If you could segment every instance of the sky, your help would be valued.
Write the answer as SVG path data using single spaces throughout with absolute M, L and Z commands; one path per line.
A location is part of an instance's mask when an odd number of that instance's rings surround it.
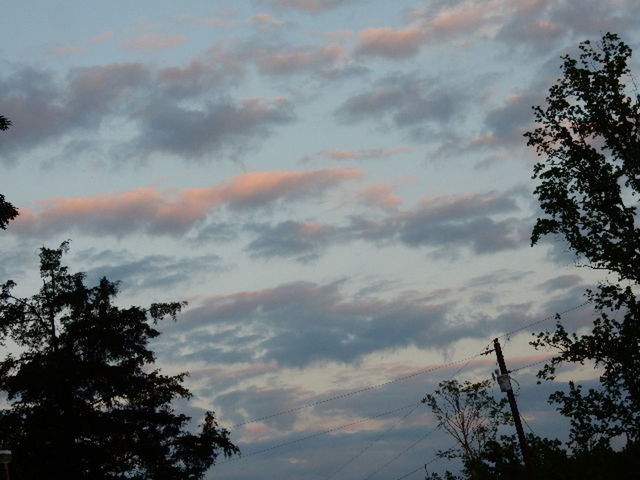
M 102 276 L 121 281 L 120 305 L 183 300 L 190 302 L 176 323 L 164 323 L 154 348 L 165 373 L 191 372 L 186 382 L 195 397 L 176 406 L 198 420 L 210 408 L 243 452 L 244 457 L 214 466 L 206 477 L 224 480 L 275 478 L 284 480 L 373 479 L 420 478 L 420 468 L 450 443 L 420 400 L 444 379 L 477 380 L 490 378 L 496 359 L 479 355 L 494 338 L 500 336 L 510 369 L 541 361 L 551 353 L 530 347 L 531 333 L 553 326 L 553 314 L 581 305 L 585 288 L 604 277 L 576 264 L 565 244 L 554 238 L 530 247 L 530 231 L 539 213 L 530 176 L 536 159 L 522 134 L 533 126 L 532 105 L 543 105 L 547 90 L 560 75 L 561 55 L 575 53 L 578 42 L 615 31 L 638 52 L 640 5 L 632 0 L 337 0 L 133 1 L 27 0 L 4 2 L 0 23 L 0 112 L 14 123 L 0 138 L 1 192 L 21 210 L 0 242 L 0 279 L 17 281 L 17 293 L 28 296 L 38 288 L 37 249 L 71 239 L 67 263 L 93 283 Z M 545 401 L 549 393 L 572 379 L 591 383 L 598 374 L 590 367 L 566 367 L 555 384 L 535 385 L 536 365 L 515 371 L 522 414 L 533 432 L 566 439 L 566 423 Z M 587 307 L 566 313 L 563 320 L 571 330 L 584 328 L 594 316 Z M 438 471 L 451 465 L 436 459 L 427 468 Z

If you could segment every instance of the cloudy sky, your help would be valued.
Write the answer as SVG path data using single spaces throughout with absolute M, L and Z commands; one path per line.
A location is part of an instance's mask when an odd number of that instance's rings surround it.
M 189 306 L 155 346 L 161 366 L 171 374 L 189 369 L 194 400 L 179 407 L 199 418 L 204 409 L 214 409 L 245 457 L 216 466 L 207 477 L 227 480 L 274 479 L 397 479 L 433 459 L 435 449 L 448 444 L 419 400 L 444 378 L 487 378 L 496 366 L 493 357 L 477 356 L 493 338 L 582 303 L 583 288 L 601 278 L 575 264 L 561 243 L 546 242 L 531 249 L 528 238 L 537 213 L 531 173 L 535 157 L 521 136 L 532 124 L 531 106 L 543 103 L 546 91 L 559 74 L 560 56 L 607 31 L 617 32 L 634 48 L 639 46 L 640 6 L 630 0 L 317 0 L 129 1 L 32 0 L 3 3 L 0 84 L 0 112 L 14 122 L 0 137 L 1 191 L 22 213 L 1 236 L 0 279 L 14 279 L 25 296 L 37 288 L 37 249 L 71 239 L 70 265 L 93 281 L 103 275 L 122 282 L 121 305 L 188 299 Z M 535 386 L 533 367 L 517 371 L 523 413 L 532 429 L 542 435 L 564 435 L 563 423 L 544 400 L 554 385 Z M 531 331 L 553 325 L 549 320 L 504 338 L 509 365 L 515 369 L 545 357 L 528 346 Z M 590 320 L 592 312 L 582 308 L 565 316 L 568 326 L 576 329 Z M 566 370 L 558 380 L 593 378 L 593 370 Z

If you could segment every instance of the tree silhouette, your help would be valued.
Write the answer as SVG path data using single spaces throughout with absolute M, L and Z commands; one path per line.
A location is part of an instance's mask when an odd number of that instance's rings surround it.
M 587 42 L 580 43 L 580 57 L 563 56 L 562 78 L 550 88 L 546 107 L 534 107 L 536 122 L 540 125 L 525 135 L 542 159 L 535 165 L 533 178 L 539 181 L 535 191 L 545 216 L 537 220 L 531 238 L 533 245 L 546 235 L 562 237 L 575 254 L 578 264 L 613 273 L 616 281 L 601 284 L 586 295 L 592 300 L 598 315 L 589 334 L 579 336 L 570 334 L 559 324 L 554 332 L 542 332 L 534 343 L 538 347 L 555 347 L 560 353 L 540 373 L 541 378 L 552 379 L 559 363 L 592 361 L 602 369 L 599 389 L 584 391 L 581 386 L 570 383 L 568 392 L 556 392 L 551 398 L 571 421 L 571 440 L 575 449 L 587 451 L 610 448 L 610 439 L 620 436 L 630 445 L 640 441 L 640 306 L 631 286 L 640 281 L 640 232 L 638 228 L 637 203 L 640 190 L 640 99 L 629 70 L 630 48 L 614 34 L 607 32 L 597 46 Z
M 512 423 L 511 416 L 506 410 L 507 399 L 496 401 L 488 392 L 490 380 L 473 383 L 468 381 L 461 383 L 454 379 L 441 382 L 433 394 L 426 395 L 422 402 L 427 404 L 436 417 L 438 427 L 447 432 L 454 440 L 455 446 L 443 451 L 439 451 L 437 455 L 442 458 L 452 459 L 456 458 L 462 461 L 465 478 L 476 480 L 487 478 L 492 468 L 491 461 L 487 458 L 486 450 L 489 443 L 497 444 L 499 427 Z M 442 478 L 435 473 L 426 478 L 436 480 Z M 448 478 L 457 478 L 448 471 Z M 516 465 L 520 465 L 516 456 Z
M 238 452 L 227 431 L 217 425 L 213 412 L 207 412 L 197 435 L 186 430 L 190 417 L 175 412 L 171 403 L 176 399 L 189 398 L 191 394 L 182 384 L 186 373 L 167 377 L 153 366 L 155 357 L 148 347 L 149 341 L 160 334 L 153 326 L 166 317 L 174 319 L 184 304 L 178 303 L 153 304 L 148 308 L 139 307 L 119 308 L 112 303 L 119 286 L 103 277 L 97 286 L 86 287 L 83 273 L 70 274 L 60 260 L 69 247 L 67 241 L 57 249 L 42 248 L 40 252 L 40 272 L 43 284 L 39 292 L 28 299 L 12 294 L 16 283 L 8 281 L 2 285 L 0 296 L 0 341 L 13 345 L 14 353 L 7 354 L 0 363 L 0 389 L 7 394 L 8 407 L 0 410 L 0 441 L 13 452 L 12 466 L 15 478 L 24 479 L 60 478 L 91 479 L 200 479 L 220 454 L 229 456 Z
M 17 210 L 10 202 L 6 201 L 4 195 L 0 194 L 0 228 L 5 230 L 9 221 L 13 220 L 18 214 Z M 4 131 L 8 129 L 11 125 L 11 121 L 7 118 L 0 114 L 0 131 Z
M 12 123 L 11 122 L 9 119 L 2 115 L 0 115 L 0 130 L 4 131 L 7 130 Z

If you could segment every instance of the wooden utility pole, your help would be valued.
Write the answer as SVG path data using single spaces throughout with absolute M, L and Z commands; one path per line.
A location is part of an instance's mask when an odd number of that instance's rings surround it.
M 532 469 L 532 464 L 525 438 L 521 420 L 516 401 L 510 381 L 509 375 L 502 352 L 499 340 L 496 338 L 493 343 L 500 371 L 498 381 L 501 391 L 506 392 L 510 406 L 516 429 L 520 447 L 528 478 L 533 480 Z

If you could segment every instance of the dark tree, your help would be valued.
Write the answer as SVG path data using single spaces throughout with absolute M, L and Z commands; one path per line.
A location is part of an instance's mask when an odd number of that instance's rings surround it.
M 12 220 L 18 215 L 18 210 L 10 202 L 6 201 L 4 195 L 0 194 L 0 229 L 6 229 L 8 223 Z
M 10 202 L 6 201 L 4 195 L 0 194 L 0 228 L 5 230 L 9 221 L 13 220 L 18 214 L 17 210 Z M 0 131 L 7 130 L 11 124 L 11 121 L 4 116 L 0 115 Z
M 95 287 L 85 286 L 83 273 L 70 274 L 60 260 L 69 247 L 66 241 L 57 249 L 41 248 L 40 269 L 43 285 L 38 293 L 29 298 L 21 298 L 11 293 L 16 284 L 11 280 L 2 285 L 0 296 L 0 339 L 16 353 L 7 354 L 0 363 L 0 389 L 7 394 L 8 406 L 0 411 L 0 442 L 13 452 L 12 466 L 15 478 L 23 480 L 50 478 L 88 479 L 200 479 L 220 454 L 229 456 L 239 452 L 230 440 L 228 431 L 217 425 L 213 412 L 207 412 L 197 434 L 187 430 L 190 417 L 175 412 L 171 401 L 190 397 L 190 392 L 182 385 L 185 373 L 169 377 L 153 367 L 155 356 L 148 346 L 149 341 L 160 334 L 155 325 L 165 317 L 174 319 L 184 304 L 178 303 L 153 304 L 148 308 L 137 307 L 119 308 L 112 303 L 119 286 L 103 277 Z
M 2 115 L 0 115 L 0 130 L 2 130 L 3 131 L 8 129 L 11 124 L 12 124 L 10 120 Z
M 524 467 L 519 444 L 515 434 L 510 435 L 500 434 L 501 429 L 512 430 L 512 419 L 506 409 L 506 399 L 496 401 L 489 391 L 490 381 L 460 383 L 455 380 L 440 382 L 438 389 L 423 400 L 430 407 L 436 418 L 438 426 L 448 433 L 455 443 L 453 447 L 437 453 L 440 458 L 461 460 L 462 468 L 458 474 L 448 470 L 443 473 L 428 473 L 424 480 L 531 480 Z M 628 480 L 635 479 L 640 468 L 640 444 L 631 444 L 621 452 L 615 452 L 610 449 L 571 452 L 564 449 L 560 440 L 542 438 L 534 434 L 527 434 L 527 443 L 533 464 L 533 478 L 549 480 L 608 480 L 612 478 Z
M 537 220 L 532 235 L 532 245 L 548 234 L 564 239 L 580 265 L 607 271 L 618 278 L 586 293 L 598 312 L 591 333 L 579 336 L 569 334 L 559 323 L 555 331 L 540 334 L 534 344 L 539 347 L 554 347 L 560 354 L 539 373 L 541 378 L 553 379 L 555 369 L 560 363 L 593 361 L 601 369 L 600 388 L 586 390 L 571 382 L 568 392 L 556 392 L 551 399 L 559 405 L 559 410 L 571 420 L 573 448 L 586 451 L 609 448 L 612 437 L 622 436 L 630 447 L 640 441 L 640 307 L 632 288 L 640 279 L 640 231 L 638 227 L 637 204 L 640 191 L 640 99 L 629 69 L 631 49 L 614 34 L 606 33 L 597 45 L 582 42 L 578 59 L 568 56 L 563 57 L 562 77 L 550 88 L 546 107 L 534 107 L 535 118 L 539 126 L 526 134 L 529 145 L 534 147 L 541 158 L 534 168 L 534 178 L 539 182 L 534 192 L 545 215 Z
M 428 405 L 436 418 L 438 427 L 444 430 L 454 441 L 454 446 L 437 454 L 440 458 L 455 459 L 462 461 L 464 477 L 473 480 L 488 478 L 487 473 L 493 468 L 485 453 L 488 444 L 497 442 L 499 428 L 511 422 L 511 416 L 506 412 L 507 399 L 496 401 L 488 392 L 490 381 L 486 381 L 474 383 L 468 381 L 461 383 L 454 379 L 441 382 L 433 394 L 426 395 L 422 402 Z M 433 474 L 427 479 L 436 480 L 441 478 L 438 474 Z M 459 478 L 448 472 L 446 478 Z

